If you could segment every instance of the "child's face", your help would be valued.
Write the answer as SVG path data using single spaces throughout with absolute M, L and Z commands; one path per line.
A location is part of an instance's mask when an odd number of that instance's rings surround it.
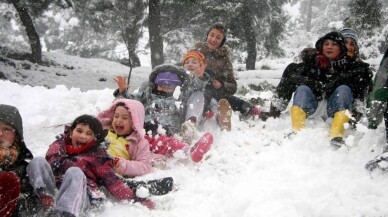
M 15 129 L 10 125 L 6 123 L 2 122 L 0 122 L 0 146 L 4 148 L 9 148 L 14 143 L 16 135 Z
M 113 115 L 112 127 L 116 134 L 120 136 L 127 135 L 131 133 L 133 129 L 133 126 L 132 117 L 128 109 L 122 106 L 118 106 L 115 110 L 114 117 Z
M 160 91 L 168 93 L 171 93 L 175 91 L 176 86 L 163 86 L 157 85 L 157 90 Z
M 341 48 L 340 50 L 340 45 L 335 41 L 328 39 L 327 39 L 323 42 L 322 51 L 323 55 L 329 59 L 330 60 L 332 60 L 337 58 L 340 56 Z
M 82 123 L 78 123 L 75 128 L 71 131 L 70 136 L 72 144 L 75 147 L 81 147 L 95 139 L 94 133 L 93 132 L 90 128 L 89 125 Z
M 356 50 L 356 46 L 352 39 L 350 38 L 345 38 L 345 46 L 346 46 L 348 51 L 348 55 L 352 57 L 354 54 Z
M 186 59 L 183 66 L 186 70 L 192 73 L 197 71 L 201 68 L 201 64 L 200 63 L 197 59 L 193 57 L 190 57 Z
M 220 47 L 221 44 L 223 39 L 224 39 L 224 35 L 222 31 L 218 29 L 211 29 L 207 37 L 207 44 L 209 49 L 215 49 L 219 47 Z

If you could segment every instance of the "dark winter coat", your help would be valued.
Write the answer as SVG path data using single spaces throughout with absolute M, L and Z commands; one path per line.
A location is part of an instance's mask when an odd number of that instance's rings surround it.
M 368 101 L 369 99 L 368 105 L 370 108 L 368 115 L 369 123 L 370 128 L 376 128 L 381 121 L 383 117 L 383 113 L 387 110 L 388 92 L 388 49 L 387 49 L 382 59 L 374 80 L 373 89 L 369 96 Z
M 160 125 L 166 130 L 166 134 L 173 134 L 179 132 L 181 125 L 184 121 L 184 117 L 186 113 L 186 103 L 189 97 L 190 91 L 189 87 L 190 85 L 190 78 L 184 69 L 173 65 L 162 65 L 155 68 L 151 73 L 149 77 L 149 81 L 142 83 L 138 90 L 133 93 L 126 91 L 121 95 L 119 93 L 117 89 L 114 93 L 114 97 L 119 98 L 136 99 L 144 105 L 145 111 L 145 118 L 144 123 L 146 131 L 150 130 L 156 134 L 157 126 Z M 175 98 L 171 93 L 170 95 L 164 94 L 163 95 L 157 94 L 155 80 L 158 74 L 167 71 L 176 74 L 182 83 L 180 87 L 180 94 Z
M 115 174 L 114 169 L 113 160 L 107 153 L 103 144 L 96 144 L 90 149 L 78 154 L 68 155 L 64 145 L 71 145 L 71 140 L 65 131 L 55 142 L 51 144 L 46 154 L 46 159 L 49 163 L 53 171 L 56 181 L 57 187 L 59 187 L 63 180 L 65 172 L 71 167 L 78 167 L 83 171 L 87 179 L 87 184 L 88 192 L 95 192 L 95 189 L 104 186 L 117 200 L 126 200 L 135 198 L 133 191 Z
M 19 155 L 14 165 L 1 167 L 1 171 L 10 171 L 15 173 L 20 179 L 20 184 L 21 194 L 19 198 L 18 204 L 13 215 L 13 216 L 24 215 L 32 215 L 38 211 L 37 206 L 37 201 L 33 192 L 33 189 L 29 182 L 26 171 L 26 167 L 28 166 L 29 162 L 33 157 L 32 153 L 26 146 L 24 140 L 23 134 L 22 119 L 18 109 L 13 106 L 1 104 L 0 107 L 0 121 L 7 123 L 11 125 L 15 128 L 17 137 L 19 138 Z
M 324 92 L 327 98 L 333 93 L 338 86 L 343 85 L 349 86 L 353 93 L 354 99 L 364 100 L 371 86 L 373 74 L 369 67 L 369 64 L 356 60 L 345 55 L 344 57 L 336 61 L 332 61 L 330 67 L 327 69 L 323 69 L 319 67 L 315 60 L 317 55 L 313 55 L 311 61 L 296 64 L 296 63 L 289 64 L 284 72 L 280 82 L 276 91 L 277 96 L 279 101 L 284 101 L 277 104 L 282 104 L 284 109 L 284 105 L 289 102 L 293 92 L 295 91 L 298 86 L 303 85 L 309 86 L 312 90 L 317 98 L 317 99 L 321 99 Z
M 220 47 L 216 49 L 209 49 L 206 42 L 200 42 L 195 45 L 195 48 L 204 55 L 207 63 L 206 72 L 210 75 L 210 79 L 206 89 L 213 89 L 212 85 L 212 81 L 215 80 L 222 82 L 222 86 L 221 90 L 223 91 L 225 95 L 232 95 L 236 93 L 237 89 L 237 84 L 233 69 L 233 66 L 230 59 L 230 51 L 229 47 L 225 45 Z

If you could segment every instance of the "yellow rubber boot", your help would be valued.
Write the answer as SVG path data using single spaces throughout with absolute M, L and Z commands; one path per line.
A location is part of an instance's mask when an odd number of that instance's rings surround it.
M 305 127 L 305 121 L 307 116 L 306 112 L 303 111 L 303 109 L 297 106 L 292 106 L 291 108 L 291 112 L 292 130 L 295 132 L 299 131 Z
M 334 118 L 332 122 L 329 136 L 332 138 L 339 137 L 343 138 L 345 129 L 344 128 L 344 124 L 348 122 L 350 120 L 349 115 L 350 117 L 350 111 L 348 110 L 342 110 L 344 111 L 339 111 L 334 114 Z

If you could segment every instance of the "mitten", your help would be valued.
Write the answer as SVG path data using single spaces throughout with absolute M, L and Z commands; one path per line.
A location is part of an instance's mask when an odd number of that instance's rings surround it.
M 54 197 L 46 194 L 40 194 L 39 197 L 40 202 L 42 207 L 44 211 L 46 211 L 50 209 L 54 206 L 55 200 L 54 202 Z

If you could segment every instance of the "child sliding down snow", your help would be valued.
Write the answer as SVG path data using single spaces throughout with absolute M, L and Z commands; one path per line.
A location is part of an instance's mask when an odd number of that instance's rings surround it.
M 181 126 L 187 116 L 186 112 L 191 112 L 201 116 L 203 109 L 198 112 L 187 109 L 189 97 L 192 102 L 198 101 L 203 103 L 203 99 L 193 99 L 188 88 L 189 78 L 185 71 L 181 68 L 171 65 L 163 65 L 155 68 L 149 77 L 149 81 L 142 84 L 138 90 L 131 94 L 127 90 L 124 78 L 120 77 L 115 78 L 120 88 L 113 94 L 118 98 L 124 98 L 135 99 L 139 101 L 144 105 L 145 109 L 144 127 L 147 133 L 145 137 L 150 143 L 151 151 L 156 154 L 154 160 L 165 160 L 169 157 L 171 157 L 178 151 L 182 151 L 191 157 L 194 162 L 198 162 L 202 160 L 204 156 L 210 148 L 213 142 L 213 137 L 210 133 L 206 132 L 197 141 L 191 149 L 189 141 L 184 142 L 174 137 L 174 134 L 178 134 L 181 130 Z M 184 133 L 188 132 L 187 130 L 191 130 L 195 140 L 196 128 L 185 125 L 182 129 L 186 130 Z M 197 115 L 189 115 L 189 119 L 199 120 L 199 118 L 190 118 Z

